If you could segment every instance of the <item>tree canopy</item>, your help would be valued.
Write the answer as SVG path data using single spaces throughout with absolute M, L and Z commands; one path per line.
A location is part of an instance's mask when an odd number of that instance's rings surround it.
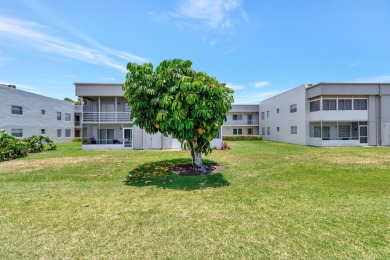
M 77 101 L 72 100 L 71 98 L 66 97 L 65 96 L 64 101 L 71 103 L 75 105 L 82 105 L 83 103 L 83 99 L 80 97 L 78 97 Z
M 233 90 L 203 72 L 196 72 L 191 68 L 192 62 L 188 60 L 173 59 L 175 60 L 163 60 L 154 72 L 152 63 L 145 63 L 141 65 L 134 63 L 128 63 L 127 67 L 128 71 L 123 89 L 132 109 L 131 117 L 137 125 L 148 133 L 152 134 L 160 132 L 165 136 L 171 134 L 181 142 L 184 147 L 190 147 L 194 166 L 201 167 L 201 153 L 207 154 L 212 151 L 210 147 L 210 141 L 216 137 L 224 121 L 233 101 Z M 200 156 L 200 164 L 195 162 L 196 156 Z

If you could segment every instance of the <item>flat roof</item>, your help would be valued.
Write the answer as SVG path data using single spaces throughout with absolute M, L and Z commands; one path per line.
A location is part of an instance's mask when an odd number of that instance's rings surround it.
M 76 82 L 72 84 L 76 85 L 89 86 L 121 86 L 125 83 L 82 83 Z
M 321 83 L 313 84 L 307 84 L 307 89 L 315 87 L 321 85 L 390 85 L 390 82 L 319 82 Z

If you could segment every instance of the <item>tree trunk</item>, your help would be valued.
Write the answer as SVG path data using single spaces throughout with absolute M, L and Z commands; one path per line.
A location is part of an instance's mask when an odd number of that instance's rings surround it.
M 203 169 L 202 156 L 202 154 L 200 153 L 194 153 L 193 163 L 193 167 L 197 169 Z
M 201 153 L 197 153 L 194 148 L 194 144 L 192 142 L 188 142 L 191 149 L 192 164 L 193 168 L 194 168 L 202 172 L 202 173 L 206 173 L 205 168 L 202 161 L 202 155 Z

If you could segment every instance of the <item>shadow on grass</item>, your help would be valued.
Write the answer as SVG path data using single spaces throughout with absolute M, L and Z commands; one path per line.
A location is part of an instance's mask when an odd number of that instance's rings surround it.
M 166 189 L 171 189 L 187 191 L 209 188 L 216 188 L 228 186 L 229 182 L 224 177 L 221 173 L 214 173 L 196 176 L 183 176 L 171 171 L 171 169 L 174 165 L 191 163 L 191 161 L 187 159 L 176 159 L 172 160 L 169 160 L 154 162 L 143 164 L 129 172 L 128 176 L 126 176 L 125 185 L 140 187 L 149 186 L 154 186 Z M 216 164 L 214 161 L 204 160 L 205 164 L 211 163 Z

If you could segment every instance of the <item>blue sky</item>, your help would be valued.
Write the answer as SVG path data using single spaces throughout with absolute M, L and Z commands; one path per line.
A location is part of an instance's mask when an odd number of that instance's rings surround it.
M 194 70 L 202 71 L 235 88 L 235 103 L 257 103 L 261 100 L 305 83 L 332 82 L 390 82 L 390 0 L 271 0 L 267 1 L 257 0 L 146 0 L 142 1 L 130 0 L 121 1 L 71 0 L 64 1 L 44 0 L 0 0 L 0 83 L 14 84 L 21 89 L 61 99 L 65 97 L 75 98 L 73 82 L 124 82 L 127 62 L 152 62 L 155 67 L 164 59 L 178 58 L 192 60 Z

